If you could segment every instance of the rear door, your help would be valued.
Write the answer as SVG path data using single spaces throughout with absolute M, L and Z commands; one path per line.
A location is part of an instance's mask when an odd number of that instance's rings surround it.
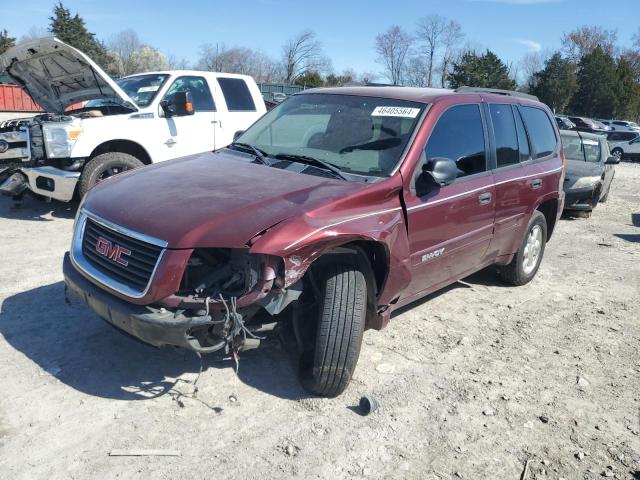
M 492 138 L 494 142 L 493 151 L 495 155 L 494 174 L 496 189 L 496 226 L 490 254 L 495 257 L 506 256 L 515 253 L 521 244 L 528 221 L 534 209 L 544 201 L 558 198 L 563 165 L 559 153 L 559 138 L 552 119 L 543 108 L 530 105 L 525 105 L 490 103 L 487 107 L 491 121 Z
M 496 214 L 494 238 L 491 247 L 493 256 L 507 255 L 515 252 L 520 243 L 524 228 L 527 224 L 529 211 L 535 203 L 544 181 L 541 177 L 533 176 L 539 170 L 532 163 L 532 153 L 525 127 L 518 106 L 510 104 L 491 103 L 486 106 L 492 134 L 493 172 L 496 185 Z
M 245 130 L 259 117 L 258 110 L 252 94 L 247 83 L 243 78 L 225 77 L 217 77 L 217 82 L 226 106 L 227 112 L 223 115 L 218 115 L 215 124 L 215 129 L 216 149 L 222 148 L 233 142 L 236 135 Z
M 164 125 L 157 141 L 161 143 L 162 160 L 181 157 L 197 153 L 214 150 L 215 145 L 214 136 L 214 124 L 216 107 L 208 83 L 203 76 L 181 76 L 176 78 L 164 95 L 163 100 L 171 101 L 177 91 L 190 91 L 195 112 L 193 115 L 175 116 L 164 118 Z
M 408 296 L 432 291 L 457 279 L 476 269 L 485 262 L 488 248 L 493 234 L 495 195 L 492 172 L 487 168 L 488 137 L 483 120 L 484 115 L 479 103 L 452 105 L 441 114 L 426 143 L 421 161 L 417 166 L 411 189 L 405 193 L 412 272 L 412 282 L 408 289 Z M 455 160 L 460 171 L 457 180 L 450 185 L 441 187 L 423 184 L 418 174 L 425 163 L 436 157 L 445 157 Z

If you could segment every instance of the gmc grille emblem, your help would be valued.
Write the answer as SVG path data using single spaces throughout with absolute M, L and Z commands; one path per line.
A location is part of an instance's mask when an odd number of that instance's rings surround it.
M 130 256 L 131 252 L 130 250 L 115 244 L 101 236 L 99 236 L 96 241 L 95 249 L 97 253 L 105 257 L 114 262 L 126 267 L 128 266 L 128 261 L 122 258 L 124 256 Z

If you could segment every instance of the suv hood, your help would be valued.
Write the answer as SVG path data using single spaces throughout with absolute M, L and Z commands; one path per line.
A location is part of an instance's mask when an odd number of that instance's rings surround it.
M 168 242 L 168 248 L 226 247 L 237 248 L 245 246 L 255 235 L 291 217 L 304 215 L 313 209 L 367 187 L 364 183 L 346 181 L 287 171 L 254 163 L 235 155 L 220 151 L 165 162 L 131 171 L 105 180 L 91 190 L 84 201 L 83 208 L 90 212 L 118 225 Z
M 48 37 L 18 44 L 0 56 L 0 68 L 6 70 L 7 74 L 27 91 L 34 101 L 46 111 L 52 113 L 63 114 L 67 107 L 79 102 L 95 99 L 103 99 L 118 100 L 137 111 L 135 104 L 131 99 L 106 73 L 85 54 L 54 37 Z

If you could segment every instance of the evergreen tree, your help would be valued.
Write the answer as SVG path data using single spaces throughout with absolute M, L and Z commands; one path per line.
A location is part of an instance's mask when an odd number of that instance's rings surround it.
M 570 60 L 562 58 L 561 53 L 556 53 L 546 61 L 543 69 L 535 73 L 532 77 L 529 92 L 539 98 L 542 102 L 547 104 L 554 112 L 563 112 L 569 104 L 576 89 L 576 82 L 575 65 Z
M 633 65 L 622 56 L 618 61 L 616 69 L 618 85 L 617 86 L 617 100 L 615 106 L 615 118 L 630 119 L 637 120 L 640 116 L 640 86 L 635 78 L 635 71 Z
M 509 77 L 508 67 L 491 51 L 487 50 L 485 54 L 481 55 L 471 51 L 464 53 L 460 59 L 452 64 L 452 72 L 448 78 L 451 88 L 456 88 L 462 86 L 466 86 L 492 88 L 511 90 L 515 90 L 516 86 L 516 82 Z
M 88 31 L 83 20 L 77 13 L 72 16 L 71 12 L 60 2 L 53 8 L 53 15 L 50 19 L 50 24 L 49 31 L 62 41 L 78 49 L 84 53 L 100 66 L 105 68 L 111 63 L 109 55 L 103 43 L 96 39 L 94 34 Z
M 614 58 L 602 48 L 598 46 L 591 52 L 582 57 L 578 65 L 577 84 L 577 89 L 570 103 L 571 109 L 577 115 L 600 118 L 613 118 L 618 100 L 619 79 Z
M 6 29 L 2 30 L 4 31 L 0 31 L 0 54 L 1 54 L 7 51 L 7 50 L 15 45 L 15 40 L 17 40 L 13 37 L 10 37 Z
M 320 87 L 324 86 L 324 81 L 321 76 L 319 72 L 315 71 L 306 71 L 295 79 L 294 84 L 313 88 Z

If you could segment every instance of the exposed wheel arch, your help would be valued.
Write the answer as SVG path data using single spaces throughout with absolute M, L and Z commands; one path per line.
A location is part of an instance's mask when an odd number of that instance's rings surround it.
M 541 212 L 544 216 L 546 220 L 547 225 L 546 236 L 546 242 L 551 238 L 557 219 L 558 205 L 558 199 L 551 199 L 541 203 L 536 209 L 536 210 Z
M 389 263 L 389 255 L 385 244 L 372 240 L 353 240 L 329 249 L 316 259 L 312 264 L 320 265 L 325 262 L 330 262 L 339 255 L 352 254 L 356 259 L 356 263 L 358 267 L 362 272 L 365 278 L 367 289 L 367 316 L 366 320 L 367 328 L 379 328 L 378 309 L 377 299 L 384 286 L 388 276 L 390 266 Z M 311 265 L 307 270 L 307 274 L 311 269 Z
M 135 157 L 140 160 L 143 164 L 148 165 L 152 163 L 152 160 L 147 151 L 139 144 L 130 140 L 116 139 L 118 140 L 110 140 L 99 145 L 91 152 L 90 159 L 98 155 L 109 152 L 119 152 L 126 153 Z

